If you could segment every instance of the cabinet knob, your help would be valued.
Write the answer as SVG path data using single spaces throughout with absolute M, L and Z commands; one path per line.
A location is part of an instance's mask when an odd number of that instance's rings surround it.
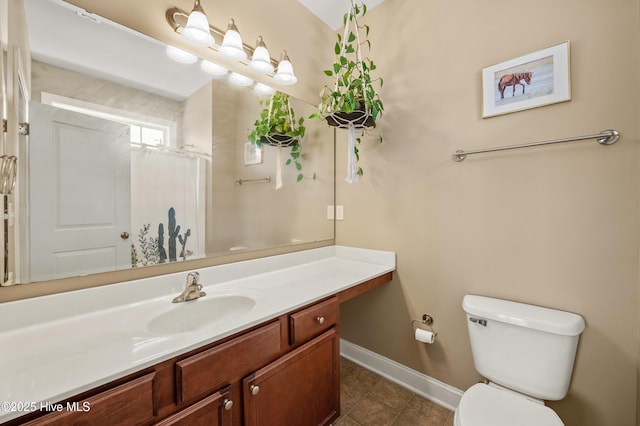
M 260 390 L 259 386 L 255 385 L 251 385 L 250 388 L 249 388 L 252 395 L 256 395 L 258 394 Z
M 233 401 L 228 399 L 224 399 L 223 404 L 222 403 L 224 410 L 229 411 L 233 406 Z
M 325 322 L 325 318 L 322 316 L 318 316 L 316 319 L 319 324 L 321 325 Z

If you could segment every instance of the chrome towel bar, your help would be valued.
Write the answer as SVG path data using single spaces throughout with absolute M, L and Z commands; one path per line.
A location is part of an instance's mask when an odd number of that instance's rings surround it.
M 267 176 L 263 178 L 247 179 L 237 179 L 235 182 L 236 185 L 241 185 L 248 182 L 258 182 L 260 181 L 271 182 L 271 177 L 269 176 Z
M 620 133 L 618 131 L 611 129 L 607 129 L 598 134 L 589 135 L 545 141 L 498 147 L 467 151 L 459 150 L 452 154 L 453 161 L 461 162 L 465 159 L 467 155 L 474 154 L 483 153 L 528 147 L 560 143 L 594 139 L 601 145 L 610 145 L 618 141 L 620 137 Z

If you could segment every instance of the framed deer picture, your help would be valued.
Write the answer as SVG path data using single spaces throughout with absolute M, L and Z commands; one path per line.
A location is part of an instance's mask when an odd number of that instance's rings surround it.
M 569 101 L 571 97 L 570 82 L 570 48 L 569 41 L 482 69 L 483 93 L 483 118 L 534 108 L 560 102 Z

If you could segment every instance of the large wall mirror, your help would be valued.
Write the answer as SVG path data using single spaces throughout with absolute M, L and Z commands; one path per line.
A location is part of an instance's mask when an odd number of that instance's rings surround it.
M 19 182 L 29 205 L 28 220 L 23 220 L 16 234 L 25 255 L 15 255 L 15 280 L 21 284 L 202 258 L 334 239 L 334 225 L 325 215 L 334 198 L 334 168 L 333 132 L 317 120 L 305 120 L 306 133 L 301 143 L 301 170 L 286 164 L 290 148 L 251 145 L 247 137 L 270 96 L 258 94 L 253 87 L 239 87 L 229 83 L 228 78 L 217 79 L 202 70 L 199 63 L 181 64 L 167 58 L 165 45 L 129 29 L 82 12 L 61 1 L 24 0 L 32 55 L 31 71 L 30 134 L 26 182 Z M 314 108 L 305 102 L 290 98 L 297 117 L 309 117 Z M 279 168 L 282 186 L 275 188 Z

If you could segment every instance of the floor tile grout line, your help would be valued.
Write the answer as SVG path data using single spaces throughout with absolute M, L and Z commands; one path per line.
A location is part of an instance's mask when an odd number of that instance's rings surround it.
M 415 394 L 412 394 L 407 400 L 400 410 L 399 410 L 397 415 L 393 420 L 390 425 L 391 426 L 392 426 L 395 424 L 405 411 L 409 405 L 412 399 L 414 398 Z

